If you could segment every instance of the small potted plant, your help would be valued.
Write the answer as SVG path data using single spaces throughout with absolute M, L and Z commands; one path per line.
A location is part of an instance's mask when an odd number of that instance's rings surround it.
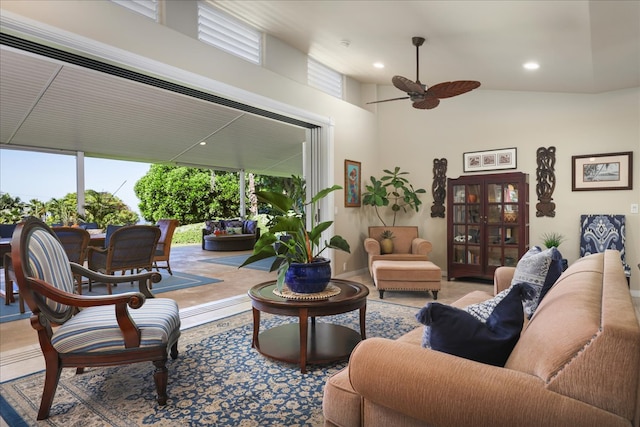
M 548 233 L 544 233 L 541 237 L 543 241 L 544 246 L 548 249 L 553 247 L 558 248 L 562 242 L 566 240 L 562 234 L 555 232 Z M 568 268 L 568 261 L 566 258 L 562 258 L 561 261 L 563 271 Z
M 557 249 L 564 240 L 565 242 L 565 238 L 562 234 L 555 232 L 551 232 L 549 233 L 545 233 L 541 236 L 543 241 L 544 246 L 547 248 L 556 247 Z
M 381 254 L 389 254 L 393 252 L 393 241 L 392 239 L 396 237 L 393 235 L 393 231 L 389 230 L 384 230 L 380 236 L 380 244 Z
M 301 293 L 321 292 L 329 282 L 331 275 L 330 260 L 320 257 L 321 253 L 328 248 L 340 250 L 350 253 L 350 246 L 344 238 L 338 235 L 331 237 L 329 241 L 320 242 L 321 234 L 331 226 L 334 221 L 328 221 L 317 223 L 312 215 L 311 228 L 307 230 L 304 206 L 311 205 L 311 212 L 315 212 L 317 202 L 336 190 L 343 189 L 338 184 L 320 191 L 308 202 L 302 203 L 302 209 L 293 197 L 283 193 L 267 191 L 259 191 L 255 193 L 259 202 L 270 204 L 273 210 L 273 214 L 269 221 L 268 228 L 255 243 L 253 253 L 240 267 L 274 256 L 275 260 L 271 266 L 270 271 L 278 271 L 277 282 L 277 288 L 281 292 L 285 282 L 291 291 Z M 305 277 L 310 278 L 310 284 L 301 283 Z M 278 239 L 281 234 L 287 235 L 288 239 Z M 310 270 L 297 275 L 298 269 Z M 322 277 L 317 278 L 316 273 Z

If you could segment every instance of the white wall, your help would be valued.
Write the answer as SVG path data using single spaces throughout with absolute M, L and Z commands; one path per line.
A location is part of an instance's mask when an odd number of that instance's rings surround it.
M 626 215 L 627 261 L 632 267 L 632 290 L 640 295 L 640 271 L 637 266 L 640 261 L 640 215 L 630 213 L 630 203 L 640 203 L 640 89 L 624 90 L 593 95 L 494 91 L 478 90 L 458 97 L 444 100 L 434 110 L 419 110 L 412 108 L 408 100 L 377 105 L 380 169 L 398 166 L 409 172 L 414 185 L 427 189 L 429 194 L 420 213 L 410 218 L 403 218 L 403 224 L 418 224 L 422 236 L 434 243 L 433 261 L 446 269 L 446 219 L 430 217 L 433 158 L 446 158 L 448 162 L 447 176 L 452 179 L 463 174 L 463 152 L 517 147 L 517 170 L 529 174 L 530 190 L 530 244 L 541 245 L 541 234 L 552 231 L 560 232 L 568 238 L 559 248 L 570 263 L 579 257 L 579 218 L 581 214 L 601 213 Z M 571 155 L 633 151 L 636 158 L 633 169 L 633 190 L 572 192 L 571 187 Z M 556 188 L 553 196 L 556 207 L 556 217 L 536 217 L 536 149 L 542 147 L 556 146 Z M 381 99 L 397 96 L 397 90 L 391 86 L 378 88 Z
M 459 97 L 445 100 L 434 110 L 416 110 L 406 101 L 369 105 L 366 110 L 332 97 L 298 82 L 294 76 L 284 77 L 271 70 L 252 64 L 201 43 L 185 34 L 136 15 L 112 3 L 92 1 L 65 1 L 45 2 L 2 0 L 2 13 L 9 12 L 157 61 L 171 65 L 317 115 L 333 118 L 333 176 L 336 183 L 343 185 L 343 161 L 348 159 L 362 162 L 363 185 L 370 175 L 380 176 L 382 169 L 398 166 L 409 172 L 412 183 L 428 190 L 421 213 L 400 218 L 399 224 L 419 224 L 421 235 L 434 243 L 433 261 L 446 269 L 446 220 L 430 218 L 432 170 L 434 158 L 448 158 L 448 177 L 456 177 L 462 174 L 462 153 L 469 151 L 513 147 L 518 148 L 518 170 L 530 174 L 531 244 L 540 244 L 539 236 L 546 231 L 560 231 L 569 238 L 559 249 L 572 263 L 579 255 L 578 219 L 581 213 L 618 213 L 627 215 L 627 257 L 632 269 L 632 290 L 640 296 L 640 272 L 636 266 L 640 260 L 640 216 L 629 214 L 629 204 L 639 202 L 640 178 L 640 89 L 590 95 L 486 91 L 479 89 Z M 571 192 L 571 155 L 634 150 L 635 157 L 633 191 Z M 337 253 L 334 274 L 342 274 L 344 262 L 348 271 L 366 268 L 366 258 L 361 246 L 368 226 L 377 221 L 370 209 L 344 208 L 342 192 L 336 195 L 336 231 L 352 243 L 352 255 Z M 557 146 L 555 204 L 556 218 L 536 218 L 535 213 L 535 151 L 540 146 Z M 361 85 L 360 91 L 348 86 L 349 98 L 359 97 L 364 101 L 398 96 L 397 90 L 390 86 Z M 183 15 L 176 27 L 183 26 L 187 20 Z M 278 49 L 277 43 L 272 43 L 269 48 Z M 277 52 L 286 56 L 285 48 Z

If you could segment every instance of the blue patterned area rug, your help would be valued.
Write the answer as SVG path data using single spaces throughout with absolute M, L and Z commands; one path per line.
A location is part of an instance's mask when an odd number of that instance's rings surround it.
M 173 270 L 173 275 L 171 275 L 165 270 L 161 270 L 162 280 L 158 283 L 153 284 L 152 292 L 155 294 L 214 283 L 222 282 L 222 280 L 208 277 L 194 275 Z M 5 306 L 4 299 L 0 299 L 0 323 L 29 318 L 31 314 L 30 310 L 25 306 L 25 313 L 21 314 L 19 311 L 19 306 L 17 301 Z M 107 286 L 99 284 L 94 284 L 90 293 L 86 285 L 83 286 L 83 294 L 92 296 L 101 295 L 107 295 Z M 114 294 L 129 292 L 137 290 L 137 283 L 132 286 L 127 282 L 111 288 Z
M 199 261 L 210 263 L 238 267 L 251 255 L 249 254 L 243 254 L 241 255 L 237 255 L 224 257 L 203 259 Z M 243 268 L 265 271 L 269 271 L 272 264 L 274 260 L 274 257 L 270 257 L 248 265 Z
M 59 426 L 186 426 L 199 425 L 222 426 L 323 426 L 322 401 L 324 385 L 328 377 L 346 366 L 347 361 L 325 365 L 309 365 L 307 374 L 301 374 L 298 366 L 274 361 L 264 357 L 251 347 L 252 327 L 251 311 L 242 313 L 186 330 L 180 339 L 178 359 L 169 361 L 168 404 L 163 407 L 157 406 L 152 363 L 140 363 L 128 366 L 105 368 L 87 368 L 84 374 L 75 375 L 75 369 L 64 369 L 52 406 L 50 419 L 37 423 L 35 419 L 41 396 L 44 376 L 41 372 L 0 384 L 0 412 L 11 426 L 36 425 Z M 370 300 L 367 307 L 366 332 L 368 337 L 396 338 L 418 326 L 415 316 L 419 308 Z M 341 315 L 317 318 L 317 322 L 331 322 L 359 330 L 358 310 Z M 261 331 L 285 323 L 292 322 L 294 318 L 262 314 Z

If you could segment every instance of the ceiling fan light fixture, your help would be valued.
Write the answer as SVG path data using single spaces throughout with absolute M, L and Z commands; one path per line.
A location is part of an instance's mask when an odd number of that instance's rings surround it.
M 402 97 L 381 100 L 367 103 L 368 104 L 374 104 L 405 99 L 410 99 L 413 103 L 413 107 L 419 109 L 431 109 L 436 107 L 440 104 L 440 99 L 453 97 L 466 93 L 479 87 L 481 83 L 477 81 L 469 80 L 463 80 L 444 82 L 428 87 L 420 82 L 419 75 L 419 47 L 426 41 L 425 38 L 416 36 L 412 38 L 412 42 L 416 49 L 416 80 L 414 81 L 399 75 L 392 76 L 392 85 L 401 91 L 405 92 L 406 96 Z

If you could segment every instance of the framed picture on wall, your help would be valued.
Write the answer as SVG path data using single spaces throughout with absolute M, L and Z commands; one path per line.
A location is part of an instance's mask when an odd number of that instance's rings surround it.
M 572 156 L 572 191 L 624 190 L 632 190 L 632 160 L 633 152 L 620 152 L 616 153 L 595 154 Z
M 345 182 L 344 188 L 345 202 L 345 207 L 361 207 L 361 163 L 356 161 L 349 160 L 345 160 L 344 168 Z
M 469 172 L 494 170 L 507 169 L 515 169 L 517 166 L 517 160 L 516 158 L 517 148 L 510 148 L 506 149 L 500 149 L 463 153 L 463 169 L 465 173 Z

